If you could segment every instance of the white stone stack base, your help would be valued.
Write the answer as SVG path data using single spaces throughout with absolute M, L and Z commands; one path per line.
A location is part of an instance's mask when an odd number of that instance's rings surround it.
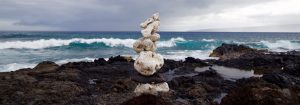
M 134 91 L 136 94 L 138 96 L 142 94 L 147 94 L 158 95 L 158 92 L 167 92 L 169 91 L 169 87 L 167 83 L 165 82 L 161 83 L 153 84 L 145 83 L 147 84 L 139 84 Z

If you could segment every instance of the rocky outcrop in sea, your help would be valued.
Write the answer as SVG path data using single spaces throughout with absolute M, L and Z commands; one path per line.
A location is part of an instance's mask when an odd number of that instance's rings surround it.
M 164 59 L 164 65 L 155 76 L 164 76 L 170 88 L 169 92 L 158 94 L 160 98 L 145 95 L 136 99 L 133 92 L 138 83 L 132 79 L 144 79 L 137 76 L 134 66 L 134 60 L 129 57 L 117 56 L 109 58 L 107 61 L 102 58 L 97 59 L 92 62 L 71 62 L 61 65 L 56 64 L 50 61 L 41 62 L 35 68 L 27 68 L 9 72 L 4 72 L 0 73 L 0 105 L 54 105 L 92 105 L 143 104 L 143 100 L 152 100 L 152 103 L 147 103 L 150 105 L 246 105 L 296 105 L 300 103 L 300 52 L 294 51 L 278 53 L 261 50 L 253 49 L 243 45 L 224 44 L 214 50 L 211 56 L 220 57 L 220 60 L 205 60 L 189 57 L 182 61 L 176 61 L 168 59 Z M 151 78 L 156 80 L 156 77 Z

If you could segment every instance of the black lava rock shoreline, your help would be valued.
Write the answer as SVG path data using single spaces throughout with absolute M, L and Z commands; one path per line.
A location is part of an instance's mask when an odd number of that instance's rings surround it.
M 221 58 L 218 60 L 203 60 L 189 57 L 184 61 L 177 61 L 166 59 L 163 67 L 157 75 L 166 75 L 169 79 L 163 80 L 168 82 L 171 91 L 167 93 L 162 93 L 157 97 L 146 95 L 135 97 L 134 90 L 137 85 L 136 81 L 143 82 L 143 78 L 135 77 L 137 74 L 133 67 L 134 60 L 130 58 L 120 56 L 112 57 L 107 61 L 102 58 L 97 59 L 93 62 L 71 62 L 62 65 L 58 65 L 50 61 L 41 62 L 36 67 L 23 69 L 11 72 L 4 72 L 0 73 L 0 105 L 116 105 L 120 104 L 125 105 L 130 105 L 134 104 L 139 105 L 165 105 L 261 105 L 300 105 L 300 52 L 295 51 L 278 53 L 261 50 L 253 49 L 243 45 L 223 44 L 212 52 L 211 56 Z M 254 70 L 255 73 L 263 75 L 261 77 L 256 77 L 244 78 L 234 81 L 226 80 L 209 66 L 218 65 L 243 69 L 246 70 Z M 195 67 L 207 67 L 207 70 L 200 72 L 195 71 Z

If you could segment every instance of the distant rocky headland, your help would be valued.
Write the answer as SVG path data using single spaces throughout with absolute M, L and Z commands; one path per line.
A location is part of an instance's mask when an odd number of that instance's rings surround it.
M 46 61 L 39 63 L 36 67 L 21 69 L 16 71 L 0 73 L 0 104 L 3 105 L 114 105 L 118 104 L 125 105 L 135 104 L 140 105 L 236 105 L 300 105 L 300 52 L 296 51 L 282 52 L 271 52 L 264 50 L 253 49 L 243 45 L 227 44 L 223 44 L 211 52 L 210 56 L 220 58 L 217 60 L 212 59 L 205 60 L 189 57 L 182 61 L 178 61 L 165 59 L 163 67 L 158 72 L 155 76 L 162 75 L 167 82 L 170 88 L 169 92 L 159 94 L 159 97 L 145 96 L 135 98 L 134 90 L 138 84 L 137 82 L 132 80 L 132 78 L 143 80 L 143 78 L 137 77 L 137 73 L 134 69 L 134 60 L 129 57 L 115 56 L 106 60 L 102 58 L 97 59 L 92 62 L 71 62 L 61 65 L 56 64 L 50 61 Z M 144 102 L 147 97 L 148 103 Z

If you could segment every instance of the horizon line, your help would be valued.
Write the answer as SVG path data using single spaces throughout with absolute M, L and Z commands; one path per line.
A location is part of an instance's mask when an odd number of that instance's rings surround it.
M 160 32 L 184 32 L 182 33 L 187 32 L 193 32 L 198 33 L 196 32 L 211 33 L 300 33 L 300 30 L 299 32 L 295 31 L 289 31 L 291 32 L 285 31 L 157 31 Z M 141 32 L 139 31 L 99 31 L 95 30 L 91 31 L 85 30 L 80 31 L 76 30 L 77 31 L 73 30 L 75 31 L 69 30 L 0 30 L 0 32 Z

